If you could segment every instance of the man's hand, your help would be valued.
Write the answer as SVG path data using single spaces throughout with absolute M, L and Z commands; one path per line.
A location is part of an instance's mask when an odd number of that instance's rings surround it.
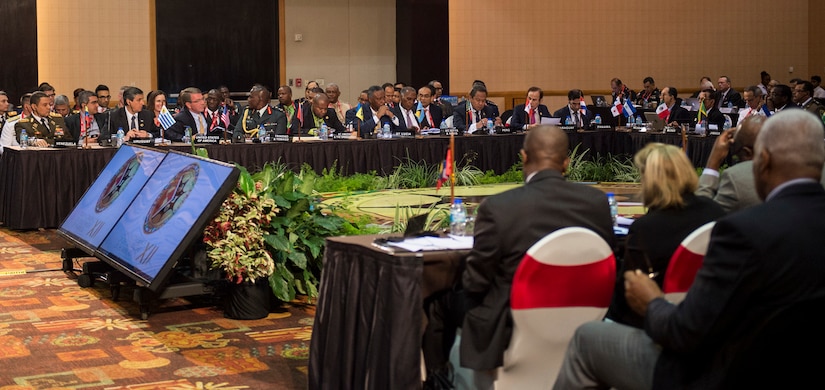
M 38 138 L 34 140 L 34 146 L 44 148 L 49 146 L 48 142 L 44 139 Z
M 720 136 L 717 137 L 707 161 L 706 168 L 712 169 L 718 171 L 720 168 L 723 161 L 728 155 L 730 148 L 730 146 L 733 142 L 735 128 L 731 128 L 722 132 Z
M 631 308 L 637 313 L 642 316 L 646 316 L 647 307 L 649 302 L 656 298 L 665 296 L 654 280 L 650 279 L 648 275 L 639 270 L 625 271 L 624 275 L 625 293 L 626 300 Z
M 390 108 L 385 105 L 381 105 L 378 110 L 377 109 L 376 115 L 379 119 L 384 116 L 387 115 L 391 117 L 391 118 L 394 117 Z

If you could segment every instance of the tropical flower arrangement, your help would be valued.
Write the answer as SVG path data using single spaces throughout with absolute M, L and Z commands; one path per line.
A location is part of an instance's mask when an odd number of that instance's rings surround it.
M 222 270 L 232 282 L 241 283 L 266 277 L 275 296 L 285 302 L 293 300 L 297 294 L 303 294 L 312 299 L 318 295 L 318 281 L 321 271 L 325 237 L 344 234 L 352 231 L 353 227 L 331 210 L 322 208 L 317 197 L 313 196 L 314 175 L 305 181 L 298 175 L 281 164 L 270 163 L 265 165 L 261 171 L 251 174 L 243 167 L 237 166 L 241 171 L 235 191 L 225 200 L 217 217 L 206 226 L 204 240 L 208 247 L 207 255 L 213 268 Z

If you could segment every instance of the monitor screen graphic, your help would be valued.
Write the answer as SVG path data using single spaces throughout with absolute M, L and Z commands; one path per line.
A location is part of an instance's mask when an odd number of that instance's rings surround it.
M 149 179 L 100 246 L 99 256 L 126 273 L 143 282 L 153 291 L 159 288 L 179 258 L 194 239 L 200 237 L 206 223 L 215 215 L 223 200 L 236 184 L 239 171 L 232 165 L 172 151 L 168 153 L 154 173 Z
M 86 251 L 90 254 L 94 252 L 106 237 L 125 210 L 134 199 L 167 154 L 153 149 L 127 145 L 123 145 L 115 154 L 99 175 L 93 184 L 88 188 L 75 207 L 59 227 L 59 231 L 73 239 Z

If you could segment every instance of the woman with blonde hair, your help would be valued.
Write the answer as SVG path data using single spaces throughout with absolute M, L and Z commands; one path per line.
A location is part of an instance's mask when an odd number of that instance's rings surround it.
M 711 199 L 693 195 L 698 185 L 698 176 L 692 164 L 683 151 L 676 146 L 659 143 L 649 143 L 634 156 L 634 164 L 641 173 L 641 191 L 643 204 L 649 211 L 631 225 L 628 233 L 622 267 L 617 284 L 612 303 L 607 315 L 611 320 L 633 326 L 643 328 L 643 318 L 630 309 L 625 299 L 622 275 L 624 271 L 638 269 L 652 277 L 661 287 L 670 258 L 683 239 L 700 226 L 722 217 L 725 213 L 723 209 Z

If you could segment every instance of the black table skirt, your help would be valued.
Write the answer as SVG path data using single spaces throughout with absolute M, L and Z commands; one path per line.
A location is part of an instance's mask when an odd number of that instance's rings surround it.
M 116 149 L 108 148 L 86 150 L 68 149 L 24 150 L 7 147 L 0 160 L 0 220 L 6 228 L 18 229 L 54 228 L 59 226 L 114 154 Z M 424 139 L 359 140 L 257 144 L 215 145 L 205 146 L 211 159 L 241 164 L 253 172 L 266 163 L 280 161 L 295 170 L 308 163 L 317 173 L 334 167 L 344 175 L 373 172 L 385 175 L 407 160 L 437 164 L 444 160 L 449 144 L 449 137 L 432 137 Z M 520 161 L 519 153 L 524 143 L 524 134 L 477 136 L 455 137 L 457 163 L 459 167 L 472 165 L 484 171 L 492 170 L 497 174 L 503 173 Z M 627 133 L 608 131 L 593 132 L 569 132 L 571 149 L 580 143 L 579 153 L 589 150 L 588 159 L 610 153 L 631 155 L 646 143 L 654 141 L 680 145 L 682 139 L 675 135 Z M 715 138 L 698 138 L 690 137 L 688 153 L 695 166 L 703 166 Z M 185 145 L 175 145 L 167 148 L 189 153 L 192 147 Z

